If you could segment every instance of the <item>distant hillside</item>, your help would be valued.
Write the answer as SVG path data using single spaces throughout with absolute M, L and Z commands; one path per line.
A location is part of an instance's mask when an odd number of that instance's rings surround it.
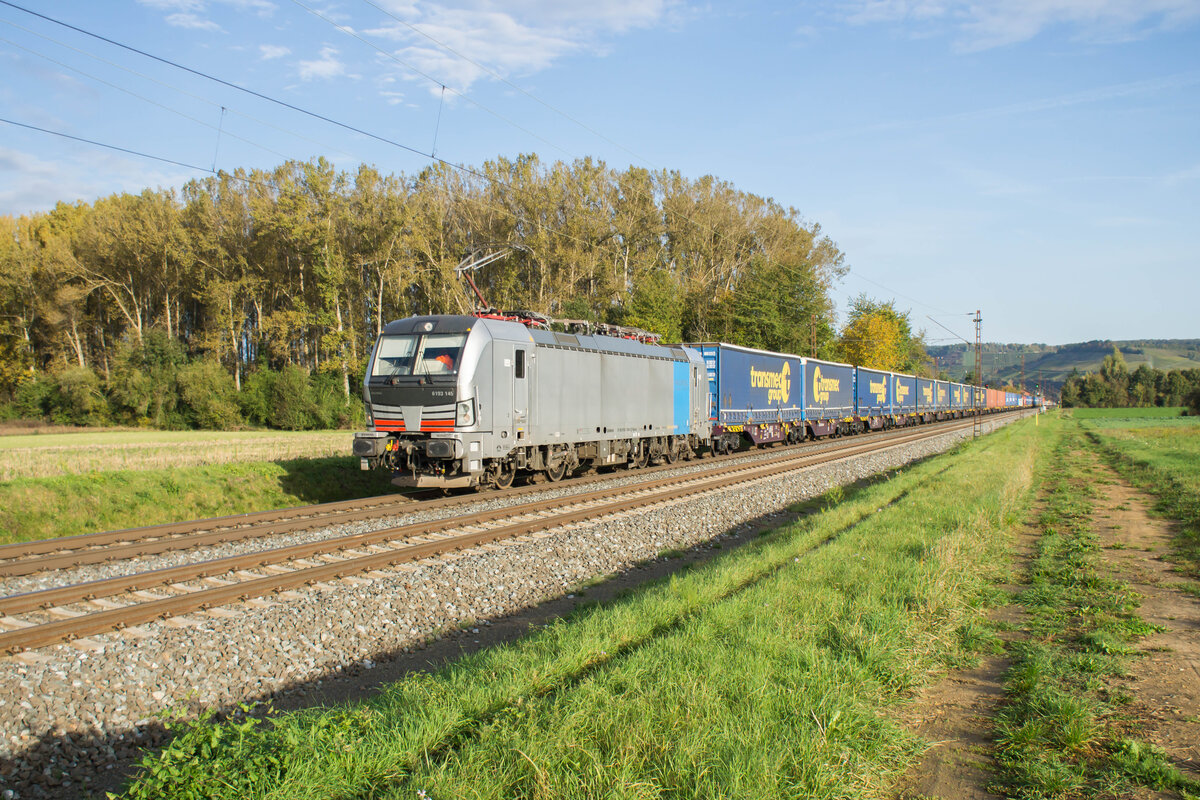
M 1025 384 L 1030 390 L 1040 378 L 1051 396 L 1057 396 L 1058 389 L 1074 368 L 1081 373 L 1099 370 L 1103 358 L 1111 352 L 1113 344 L 1119 348 L 1131 370 L 1144 363 L 1161 370 L 1186 369 L 1200 369 L 1200 339 L 1172 339 L 1167 340 L 1093 341 L 1063 345 L 986 343 L 982 345 L 983 378 L 985 382 L 1020 383 L 1022 354 L 1025 359 Z M 938 360 L 938 368 L 946 370 L 956 381 L 969 372 L 974 375 L 973 346 L 959 344 L 927 347 L 929 354 Z

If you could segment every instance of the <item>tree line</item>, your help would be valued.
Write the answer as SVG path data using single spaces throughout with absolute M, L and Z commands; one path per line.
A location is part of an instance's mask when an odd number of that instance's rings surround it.
M 66 422 L 225 427 L 246 423 L 288 427 L 355 423 L 357 384 L 375 338 L 387 321 L 415 314 L 468 313 L 475 304 L 454 268 L 467 252 L 507 251 L 473 276 L 488 300 L 497 307 L 646 328 L 670 341 L 717 340 L 774 350 L 837 357 L 841 352 L 829 289 L 845 271 L 842 253 L 817 225 L 774 201 L 743 192 L 711 176 L 691 180 L 674 171 L 616 170 L 590 158 L 545 165 L 532 154 L 461 170 L 435 164 L 414 175 L 385 175 L 366 164 L 347 174 L 323 159 L 287 162 L 271 170 L 240 170 L 186 183 L 182 188 L 115 194 L 91 202 L 61 203 L 50 212 L 0 218 L 0 398 L 12 414 L 45 416 Z M 289 397 L 305 413 L 288 415 L 282 407 Z
M 1175 370 L 1165 371 L 1142 364 L 1131 372 L 1119 348 L 1114 345 L 1111 353 L 1105 357 L 1099 371 L 1081 374 L 1076 369 L 1068 376 L 1061 389 L 1061 404 L 1065 407 L 1116 408 L 1161 406 L 1165 407 L 1188 406 L 1195 414 L 1200 414 L 1200 369 Z

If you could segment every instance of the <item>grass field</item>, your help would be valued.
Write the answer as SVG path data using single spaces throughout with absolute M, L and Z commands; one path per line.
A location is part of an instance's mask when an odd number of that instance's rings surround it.
M 1177 554 L 1191 565 L 1193 572 L 1200 576 L 1200 417 L 1182 417 L 1168 420 L 1140 414 L 1154 409 L 1128 409 L 1126 418 L 1101 417 L 1081 418 L 1079 424 L 1092 441 L 1101 449 L 1111 463 L 1128 481 L 1157 497 L 1159 512 L 1178 521 Z
M 257 461 L 159 469 L 115 470 L 48 478 L 19 478 L 0 482 L 0 544 L 278 508 L 385 494 L 395 491 L 385 471 L 360 471 L 358 458 L 344 456 L 273 461 Z
M 248 462 L 349 455 L 352 435 L 349 431 L 290 432 L 268 431 L 213 432 L 209 431 L 128 431 L 87 431 L 64 433 L 25 433 L 0 436 L 0 482 L 18 478 L 39 478 L 120 470 L 163 469 Z
M 876 797 L 924 748 L 894 720 L 909 691 L 954 666 L 973 663 L 977 649 L 992 646 L 983 621 L 986 605 L 1000 596 L 991 584 L 1004 578 L 1013 527 L 1027 516 L 1041 433 L 1025 421 L 830 501 L 824 511 L 611 604 L 589 608 L 510 645 L 469 655 L 434 675 L 418 674 L 385 688 L 369 702 L 260 720 L 198 723 L 187 727 L 165 751 L 149 757 L 129 796 L 451 798 Z

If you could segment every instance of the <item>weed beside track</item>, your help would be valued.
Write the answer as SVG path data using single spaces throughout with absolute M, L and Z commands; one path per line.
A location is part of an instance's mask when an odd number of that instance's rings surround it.
M 163 752 L 147 758 L 129 796 L 280 797 L 647 797 L 671 794 L 721 797 L 821 795 L 856 796 L 878 791 L 911 761 L 922 745 L 895 722 L 888 709 L 931 675 L 963 661 L 979 641 L 980 622 L 1013 529 L 1028 506 L 1038 436 L 1027 422 L 894 474 L 890 479 L 855 491 L 797 523 L 611 604 L 589 608 L 513 644 L 469 655 L 436 674 L 410 676 L 365 703 L 253 721 L 191 723 Z

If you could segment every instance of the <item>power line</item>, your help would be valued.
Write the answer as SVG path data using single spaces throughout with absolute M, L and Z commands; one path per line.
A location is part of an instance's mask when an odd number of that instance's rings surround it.
M 305 136 L 289 129 L 241 112 L 205 97 L 190 92 L 172 84 L 104 58 L 91 52 L 17 24 L 7 19 L 0 18 L 1 22 L 28 34 L 94 60 L 105 65 L 158 85 L 182 95 L 217 108 L 225 109 L 229 113 L 276 131 L 319 146 L 327 150 L 337 152 L 353 157 L 350 153 L 330 144 Z
M 218 138 L 221 132 L 218 127 L 190 115 L 98 77 L 59 61 L 49 56 L 21 45 L 8 39 L 0 38 L 0 41 L 43 59 L 62 68 L 131 96 L 148 104 L 153 105 L 204 127 L 218 131 Z M 249 145 L 263 150 L 286 160 L 287 156 L 268 147 L 230 132 L 225 132 L 226 135 L 239 140 Z
M 895 290 L 879 282 L 865 276 L 853 269 L 848 269 L 848 274 L 852 275 L 860 279 L 873 284 L 897 296 L 902 297 L 921 306 L 926 308 L 948 316 L 959 316 L 951 312 L 947 312 L 939 308 L 931 306 L 924 302 Z
M 0 122 L 27 129 L 136 156 L 190 169 L 216 176 L 223 174 L 233 179 L 260 186 L 272 190 L 276 188 L 261 181 L 184 162 L 143 152 L 40 127 L 0 117 Z

